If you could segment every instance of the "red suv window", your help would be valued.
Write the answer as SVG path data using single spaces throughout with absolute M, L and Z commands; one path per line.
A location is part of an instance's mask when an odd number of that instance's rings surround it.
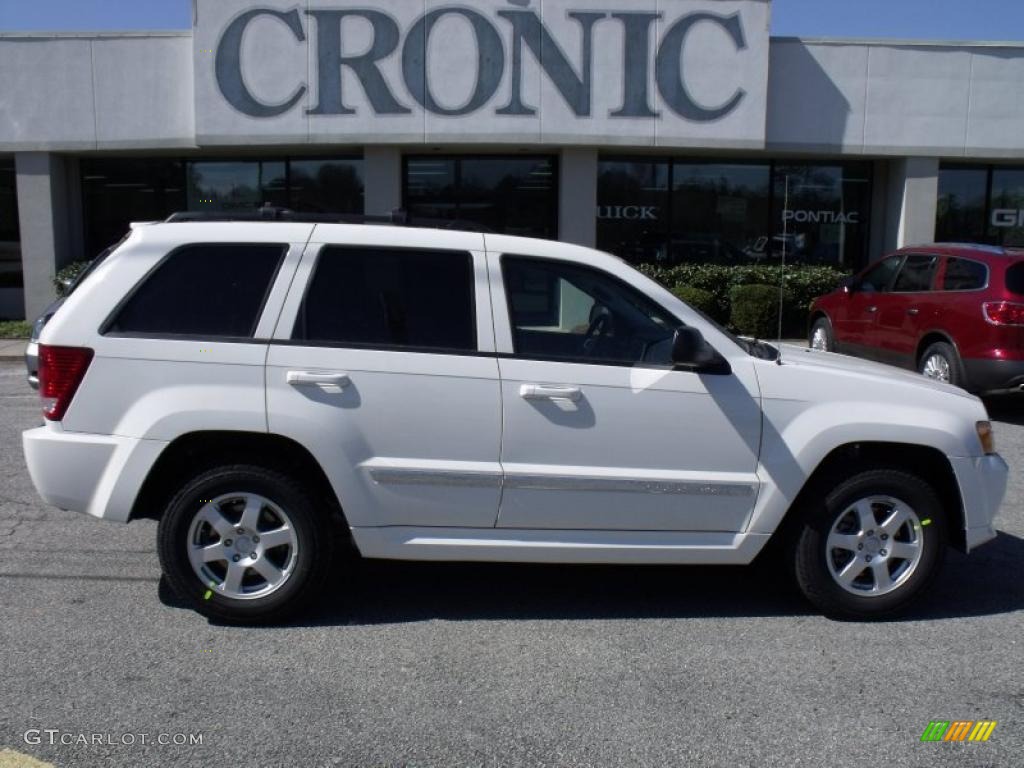
M 1019 261 L 1009 267 L 1006 272 L 1006 286 L 1007 290 L 1013 293 L 1024 296 L 1024 261 Z
M 950 257 L 947 261 L 942 287 L 943 291 L 955 291 L 978 290 L 983 289 L 988 281 L 988 267 L 982 263 L 967 259 Z

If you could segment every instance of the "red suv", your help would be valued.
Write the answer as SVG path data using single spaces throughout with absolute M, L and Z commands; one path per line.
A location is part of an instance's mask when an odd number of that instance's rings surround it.
M 816 300 L 812 306 L 809 339 L 813 348 L 852 354 L 919 371 L 926 376 L 949 382 L 977 393 L 1008 389 L 1024 389 L 1024 252 L 979 245 L 942 245 L 906 248 L 875 263 L 856 276 L 843 281 L 837 290 Z

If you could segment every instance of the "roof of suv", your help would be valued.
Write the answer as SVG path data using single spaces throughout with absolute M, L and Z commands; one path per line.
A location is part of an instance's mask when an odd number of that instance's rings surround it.
M 981 258 L 1024 258 L 1024 250 L 983 244 L 959 243 L 940 243 L 936 244 L 924 244 L 904 247 L 898 252 L 919 251 L 924 250 L 941 255 Z

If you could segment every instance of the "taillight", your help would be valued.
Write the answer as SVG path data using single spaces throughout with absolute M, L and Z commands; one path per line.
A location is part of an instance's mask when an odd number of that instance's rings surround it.
M 90 364 L 94 354 L 93 350 L 86 348 L 59 347 L 40 345 L 38 355 L 38 367 L 39 389 L 43 405 L 43 414 L 46 419 L 53 421 L 62 420 Z
M 1024 326 L 1024 304 L 1008 302 L 988 302 L 983 304 L 983 309 L 986 320 L 991 324 L 996 325 Z

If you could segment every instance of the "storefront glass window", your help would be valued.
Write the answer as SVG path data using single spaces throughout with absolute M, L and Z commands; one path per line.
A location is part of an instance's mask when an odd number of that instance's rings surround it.
M 19 220 L 17 201 L 15 168 L 13 159 L 0 159 L 0 289 L 7 283 L 12 283 L 11 288 L 20 285 L 21 274 Z
M 989 217 L 991 241 L 996 244 L 1009 247 L 1024 247 L 1024 169 L 994 169 L 992 175 L 992 186 L 991 212 Z
M 552 238 L 557 236 L 558 208 L 558 186 L 555 159 L 547 157 L 492 156 L 432 157 L 408 157 L 405 162 L 404 195 L 405 207 L 411 217 L 442 219 L 480 225 L 493 232 L 517 235 Z
M 767 259 L 767 233 L 770 211 L 770 188 L 771 170 L 769 165 L 687 163 L 675 162 L 672 173 L 673 199 L 672 229 L 669 250 L 669 263 L 675 264 L 688 262 L 730 264 L 757 262 Z
M 871 204 L 871 169 L 869 164 L 818 165 L 804 164 L 734 163 L 657 159 L 606 159 L 600 161 L 598 183 L 598 246 L 632 262 L 671 265 L 686 263 L 750 264 L 780 264 L 784 245 L 787 261 L 850 267 L 861 267 L 866 261 Z
M 784 245 L 787 261 L 808 264 L 827 265 L 852 269 L 862 266 L 867 255 L 871 202 L 871 178 L 870 165 L 853 163 L 840 165 L 777 164 L 774 171 L 775 223 L 771 249 L 776 259 L 781 258 Z
M 642 162 L 620 161 L 601 162 L 598 179 L 599 201 L 597 220 L 598 241 L 603 249 L 612 252 L 633 263 L 664 263 L 667 259 L 667 238 L 670 222 L 669 163 L 662 161 Z
M 986 214 L 988 186 L 988 172 L 986 168 L 951 167 L 940 170 L 937 216 L 936 238 L 938 242 L 986 242 Z
M 116 158 L 112 159 L 83 159 L 81 165 L 87 256 L 92 256 L 122 238 L 131 222 L 161 220 L 178 211 L 246 211 L 268 204 L 298 211 L 361 214 L 364 208 L 363 161 L 359 158 L 249 160 L 245 161 Z M 0 207 L 3 201 L 3 174 L 0 166 Z
M 335 160 L 313 159 L 292 159 L 289 164 L 289 182 L 290 194 L 288 206 L 294 210 L 307 212 L 360 213 L 364 212 L 364 194 L 363 161 L 359 159 Z
M 176 159 L 109 158 L 105 159 L 83 159 L 81 163 L 86 249 L 85 256 L 90 259 L 125 236 L 131 222 L 162 220 L 171 213 L 186 209 L 184 162 Z
M 188 208 L 193 211 L 248 211 L 268 203 L 275 206 L 288 207 L 286 164 L 282 161 L 248 161 L 232 162 L 210 161 L 195 161 L 188 164 Z

